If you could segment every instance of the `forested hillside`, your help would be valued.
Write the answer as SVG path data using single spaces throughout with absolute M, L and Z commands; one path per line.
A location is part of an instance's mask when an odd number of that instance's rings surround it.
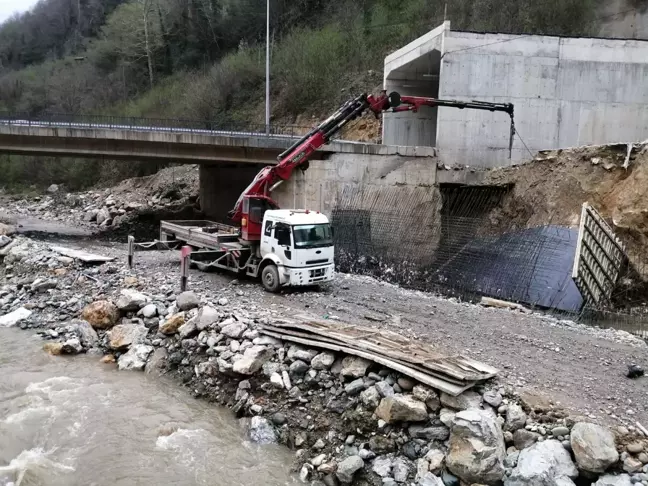
M 23 112 L 35 117 L 47 112 L 107 114 L 153 117 L 178 117 L 206 120 L 225 127 L 253 122 L 262 123 L 264 118 L 265 40 L 266 0 L 41 0 L 31 12 L 15 17 L 0 27 L 0 111 Z M 381 84 L 384 55 L 443 22 L 446 0 L 271 0 L 272 62 L 272 119 L 291 124 L 299 114 L 324 114 L 352 93 L 374 89 Z M 455 29 L 578 35 L 592 34 L 599 28 L 598 8 L 604 0 L 447 0 L 447 15 Z M 101 178 L 118 178 L 151 169 L 130 164 L 103 163 L 99 172 L 96 163 L 65 160 L 54 163 L 0 156 L 0 168 L 4 184 L 42 184 L 65 181 L 74 186 L 93 184 Z M 36 163 L 41 170 L 33 172 Z

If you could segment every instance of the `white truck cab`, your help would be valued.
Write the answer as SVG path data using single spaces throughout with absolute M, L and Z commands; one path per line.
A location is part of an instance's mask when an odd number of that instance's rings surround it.
M 275 293 L 281 286 L 298 286 L 315 285 L 331 281 L 334 277 L 334 249 L 332 229 L 328 218 L 319 212 L 304 210 L 268 210 L 264 213 L 260 247 L 262 272 L 261 277 L 264 288 Z

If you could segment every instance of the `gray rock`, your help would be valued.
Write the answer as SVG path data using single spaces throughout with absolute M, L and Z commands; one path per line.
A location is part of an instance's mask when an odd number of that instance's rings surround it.
M 186 291 L 179 294 L 176 300 L 176 305 L 180 311 L 185 311 L 190 310 L 199 306 L 200 301 L 196 295 L 193 291 Z
M 365 390 L 361 392 L 360 398 L 363 404 L 369 409 L 373 410 L 379 405 L 380 401 L 380 395 L 378 391 L 375 386 L 371 386 Z
M 358 394 L 363 390 L 364 390 L 364 382 L 362 378 L 359 378 L 349 383 L 345 386 L 345 391 L 348 395 L 353 396 L 357 395 Z
M 351 356 L 346 356 L 342 361 L 342 368 L 340 374 L 344 377 L 356 379 L 365 376 L 367 370 L 371 364 L 371 362 L 362 358 Z
M 157 314 L 157 306 L 154 304 L 148 304 L 142 308 L 138 313 L 138 315 L 140 315 L 144 317 L 145 318 L 151 318 L 156 316 Z
M 103 224 L 107 221 L 111 219 L 110 211 L 105 207 L 103 207 L 96 213 L 95 220 L 98 225 L 102 225 Z
M 392 460 L 387 456 L 380 456 L 375 459 L 372 464 L 372 471 L 379 476 L 384 478 L 391 475 L 392 465 Z
M 52 184 L 47 188 L 47 192 L 51 194 L 57 193 L 59 190 L 59 186 L 56 184 Z
M 352 482 L 354 474 L 359 470 L 363 468 L 365 462 L 359 456 L 355 455 L 346 458 L 338 464 L 338 468 L 336 474 L 337 478 L 344 484 L 348 484 Z
M 335 360 L 335 355 L 330 352 L 323 352 L 316 355 L 311 361 L 311 367 L 316 370 L 326 370 L 330 369 L 333 364 Z
M 399 483 L 403 483 L 407 481 L 411 468 L 409 461 L 401 457 L 397 457 L 394 461 L 392 467 L 392 474 L 395 481 Z
M 224 306 L 228 305 L 229 301 L 227 298 L 223 297 L 217 301 L 218 305 L 223 306 Z
M 450 431 L 448 427 L 440 425 L 441 426 L 435 426 L 425 427 L 418 425 L 411 425 L 408 430 L 410 437 L 424 439 L 428 441 L 435 440 L 440 441 L 444 441 L 450 436 Z
M 482 397 L 484 402 L 495 408 L 497 408 L 501 405 L 503 400 L 502 395 L 498 392 L 494 390 L 489 390 L 484 393 Z
M 508 405 L 506 416 L 505 429 L 513 432 L 524 427 L 526 423 L 527 417 L 522 408 L 516 404 L 512 403 Z
M 68 354 L 72 355 L 80 353 L 83 349 L 80 342 L 78 338 L 72 338 L 65 341 L 61 349 L 61 354 Z
M 196 318 L 197 323 L 196 324 L 198 329 L 201 331 L 206 329 L 210 326 L 215 323 L 220 319 L 220 315 L 218 311 L 214 308 L 210 306 L 205 306 L 200 309 Z M 254 343 L 257 344 L 266 344 L 264 343 Z
M 598 481 L 596 481 L 592 486 L 631 486 L 632 484 L 630 475 L 626 474 L 622 474 L 618 475 L 607 474 L 599 477 Z
M 571 432 L 570 441 L 573 453 L 579 468 L 589 472 L 598 473 L 602 473 L 610 466 L 619 460 L 619 455 L 616 449 L 614 436 L 610 430 L 604 427 L 592 423 L 579 422 L 573 427 Z
M 181 339 L 186 339 L 191 338 L 198 335 L 199 331 L 197 327 L 196 318 L 188 320 L 178 328 L 178 333 Z
M 517 429 L 513 434 L 513 442 L 516 449 L 522 450 L 532 445 L 537 442 L 540 435 L 537 433 L 529 431 L 525 429 Z
M 248 431 L 248 435 L 251 441 L 260 444 L 267 444 L 276 442 L 276 437 L 275 430 L 266 418 L 259 416 L 255 416 L 250 419 Z
M 387 382 L 383 381 L 379 381 L 374 385 L 378 391 L 381 397 L 385 397 L 394 396 L 395 393 L 393 389 Z
M 143 294 L 132 289 L 122 289 L 116 303 L 117 308 L 123 312 L 133 311 L 137 311 L 147 303 L 149 299 Z
M 557 426 L 559 427 L 554 427 L 551 432 L 554 437 L 558 437 L 568 435 L 569 433 L 569 428 L 564 426 Z
M 309 367 L 306 363 L 300 360 L 297 360 L 290 364 L 289 371 L 290 375 L 296 377 L 300 377 L 304 375 L 308 371 Z
M 627 456 L 623 461 L 623 470 L 628 473 L 633 473 L 640 472 L 643 466 L 641 461 L 631 456 Z
M 426 454 L 424 458 L 427 462 L 429 471 L 430 471 L 436 474 L 441 471 L 445 462 L 445 456 L 444 452 L 438 449 L 430 449 Z
M 83 219 L 85 222 L 89 222 L 96 221 L 99 210 L 97 209 L 90 209 L 84 213 Z
M 305 362 L 310 363 L 313 358 L 318 354 L 318 350 L 309 349 L 305 349 L 299 346 L 293 345 L 289 348 L 287 355 L 290 360 L 300 360 Z
M 121 370 L 133 370 L 140 371 L 144 369 L 149 356 L 153 353 L 154 349 L 152 346 L 140 344 L 131 346 L 128 352 L 120 356 L 118 360 L 118 368 Z
M 408 377 L 404 376 L 401 377 L 396 381 L 403 391 L 409 391 L 413 390 L 414 386 L 416 385 L 416 381 Z
M 510 469 L 516 467 L 518 460 L 520 451 L 516 450 L 513 452 L 508 453 L 504 461 L 504 464 L 505 468 Z
M 232 370 L 236 373 L 247 375 L 251 375 L 257 372 L 262 368 L 263 364 L 271 359 L 274 354 L 272 350 L 263 346 L 253 346 L 245 350 L 242 358 L 236 361 L 233 365 Z
M 99 338 L 97 333 L 94 329 L 88 322 L 78 319 L 72 320 L 71 326 L 74 330 L 74 332 L 78 335 L 80 343 L 84 348 L 89 349 L 97 346 L 99 342 Z
M 109 347 L 114 350 L 123 350 L 132 345 L 142 343 L 148 334 L 148 330 L 144 325 L 138 324 L 121 324 L 116 326 L 115 326 L 106 333 L 109 339 Z
M 453 421 L 450 438 L 449 452 L 446 459 L 447 466 L 450 471 L 469 484 L 474 483 L 493 485 L 501 481 L 504 474 L 503 462 L 506 454 L 502 430 L 492 414 L 486 411 L 475 409 L 458 412 Z
M 240 322 L 234 322 L 224 326 L 221 330 L 222 334 L 233 339 L 239 339 L 247 329 L 246 325 Z
M 162 347 L 163 348 L 156 348 L 147 363 L 145 367 L 145 373 L 150 374 L 154 374 L 161 373 L 163 370 L 168 357 L 168 353 L 167 349 Z
M 375 435 L 370 438 L 369 442 L 369 446 L 371 450 L 377 454 L 383 454 L 395 450 L 396 446 L 395 441 L 391 438 L 380 435 Z
M 462 410 L 477 409 L 481 409 L 481 396 L 477 393 L 471 390 L 469 390 L 455 397 L 443 392 L 441 393 L 440 400 L 441 404 L 445 407 L 460 411 Z
M 396 395 L 383 398 L 375 412 L 376 415 L 387 423 L 391 423 L 399 421 L 408 422 L 414 422 L 427 420 L 428 416 L 426 407 L 424 403 L 416 400 L 408 395 Z
M 276 372 L 270 376 L 270 380 L 273 385 L 277 388 L 284 388 L 284 386 L 282 378 L 280 374 Z
M 446 486 L 443 481 L 439 477 L 432 473 L 428 472 L 419 479 L 416 484 L 418 486 Z
M 440 410 L 439 415 L 439 420 L 447 427 L 451 427 L 453 421 L 455 417 L 456 413 L 452 410 L 444 408 Z
M 504 486 L 547 486 L 557 484 L 557 478 L 574 478 L 578 477 L 578 471 L 572 460 L 570 455 L 557 440 L 544 440 L 520 452 L 516 466 L 509 477 L 504 480 Z

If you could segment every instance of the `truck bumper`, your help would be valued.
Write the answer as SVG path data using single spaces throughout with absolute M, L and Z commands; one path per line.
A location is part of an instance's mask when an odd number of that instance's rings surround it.
M 282 285 L 291 286 L 305 286 L 328 282 L 333 280 L 334 276 L 334 264 L 329 264 L 329 265 L 299 269 L 288 268 L 284 268 L 282 281 Z

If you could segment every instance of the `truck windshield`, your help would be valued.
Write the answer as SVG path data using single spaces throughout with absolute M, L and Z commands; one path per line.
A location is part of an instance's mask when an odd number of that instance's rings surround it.
M 331 246 L 333 245 L 332 234 L 330 224 L 316 224 L 312 225 L 297 225 L 293 227 L 294 241 L 295 248 L 310 248 Z

